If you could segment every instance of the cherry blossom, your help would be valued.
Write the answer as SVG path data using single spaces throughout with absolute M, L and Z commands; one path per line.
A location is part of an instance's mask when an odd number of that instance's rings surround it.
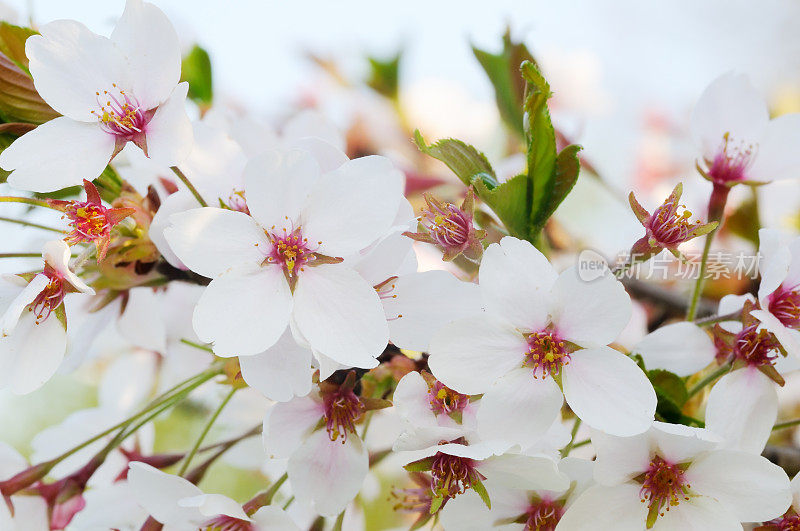
M 142 149 L 148 157 L 165 166 L 172 166 L 182 161 L 190 153 L 192 142 L 191 125 L 184 106 L 189 84 L 179 83 L 181 60 L 177 34 L 163 12 L 152 4 L 136 0 L 128 0 L 124 11 L 110 38 L 95 34 L 78 21 L 58 20 L 42 26 L 39 34 L 26 40 L 26 50 L 35 87 L 45 101 L 63 115 L 39 126 L 16 141 L 0 155 L 0 166 L 12 171 L 8 183 L 17 188 L 41 192 L 57 190 L 97 177 L 126 143 L 132 142 Z
M 608 274 L 588 284 L 579 279 L 573 268 L 558 275 L 542 255 L 529 243 L 508 237 L 486 249 L 480 268 L 480 284 L 487 315 L 457 321 L 445 326 L 432 340 L 429 364 L 434 375 L 448 387 L 465 394 L 484 394 L 478 416 L 478 428 L 484 438 L 497 437 L 528 447 L 555 421 L 563 401 L 561 387 L 568 404 L 589 425 L 612 433 L 633 434 L 646 430 L 652 421 L 656 400 L 654 391 L 642 372 L 632 360 L 607 346 L 627 324 L 631 311 L 630 300 L 619 282 Z

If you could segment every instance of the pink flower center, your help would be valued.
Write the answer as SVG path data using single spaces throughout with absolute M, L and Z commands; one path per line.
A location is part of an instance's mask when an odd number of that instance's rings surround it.
M 105 90 L 96 92 L 96 100 L 100 110 L 92 110 L 91 113 L 97 117 L 105 131 L 124 140 L 131 140 L 144 133 L 145 128 L 154 113 L 141 109 L 138 100 L 132 95 L 112 84 L 112 91 Z
M 250 215 L 250 212 L 246 202 L 245 193 L 243 190 L 234 190 L 230 195 L 226 204 L 226 206 L 232 210 L 244 213 Z
M 540 377 L 544 378 L 550 375 L 556 375 L 560 374 L 562 367 L 570 362 L 570 350 L 567 342 L 560 338 L 554 330 L 547 329 L 532 333 L 526 336 L 528 347 L 525 364 L 533 369 L 534 378 Z
M 692 230 L 702 223 L 698 220 L 692 223 L 689 220 L 692 214 L 690 211 L 686 210 L 684 205 L 678 205 L 676 201 L 668 201 L 656 209 L 648 222 L 648 226 L 651 236 L 660 244 L 665 247 L 674 247 L 690 238 Z
M 472 225 L 471 220 L 467 214 L 451 203 L 430 202 L 427 209 L 422 210 L 421 222 L 428 230 L 433 239 L 443 247 L 460 247 L 466 245 L 469 241 Z
M 800 531 L 800 517 L 791 507 L 784 515 L 779 518 L 766 522 L 764 528 L 769 529 L 773 529 L 779 531 Z M 759 527 L 758 529 L 763 529 Z
M 250 522 L 225 515 L 220 515 L 204 523 L 199 529 L 203 531 L 256 531 L 256 527 Z
M 659 456 L 654 456 L 643 476 L 640 492 L 642 502 L 647 504 L 649 509 L 648 520 L 648 529 L 658 516 L 664 516 L 665 511 L 669 511 L 670 507 L 677 506 L 682 499 L 687 501 L 690 487 L 686 480 L 684 471 L 679 465 L 670 463 Z
M 795 329 L 800 329 L 800 290 L 800 286 L 795 286 L 788 288 L 782 285 L 768 297 L 768 306 L 769 312 L 775 316 L 785 326 Z
M 348 433 L 355 433 L 355 425 L 362 415 L 365 410 L 365 408 L 358 396 L 352 390 L 346 389 L 341 389 L 324 395 L 324 402 L 326 426 L 329 437 L 331 441 L 336 441 L 341 435 L 343 445 L 346 441 Z
M 733 354 L 739 359 L 752 366 L 764 366 L 773 364 L 779 348 L 779 343 L 776 339 L 773 334 L 764 329 L 759 329 L 759 325 L 756 323 L 745 328 L 736 335 L 733 346 Z
M 301 229 L 299 227 L 289 232 L 285 228 L 282 233 L 273 233 L 267 232 L 267 236 L 272 243 L 272 248 L 266 259 L 266 263 L 276 264 L 282 267 L 285 273 L 289 277 L 293 277 L 298 273 L 309 260 L 313 259 L 314 251 L 309 248 L 308 239 L 303 237 Z
M 540 500 L 534 500 L 529 507 L 527 511 L 528 518 L 526 519 L 525 531 L 554 531 L 564 512 L 564 507 L 562 502 L 544 498 Z
M 726 133 L 720 150 L 715 157 L 707 174 L 713 182 L 720 184 L 733 183 L 746 180 L 746 171 L 754 158 L 754 147 L 742 144 L 738 145 L 734 145 L 728 133 Z
M 455 412 L 462 412 L 469 402 L 469 396 L 454 391 L 445 386 L 437 380 L 430 388 L 428 392 L 428 398 L 432 411 L 437 414 L 444 414 L 449 415 Z
M 468 458 L 437 452 L 432 461 L 431 472 L 431 488 L 436 497 L 452 498 L 464 492 L 475 482 L 485 478 L 476 470 L 474 461 Z
M 51 313 L 61 305 L 66 294 L 65 281 L 59 272 L 54 269 L 49 265 L 45 265 L 44 271 L 40 274 L 46 275 L 49 280 L 48 285 L 40 292 L 29 306 L 29 310 L 35 314 L 37 324 L 41 323 L 49 317 Z
M 65 210 L 65 214 L 70 220 L 69 225 L 74 229 L 65 241 L 71 243 L 76 243 L 84 241 L 92 241 L 109 235 L 114 224 L 108 217 L 108 209 L 102 206 L 88 202 L 74 202 Z

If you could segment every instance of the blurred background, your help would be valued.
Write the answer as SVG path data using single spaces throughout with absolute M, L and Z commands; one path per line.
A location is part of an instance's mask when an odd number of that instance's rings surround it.
M 152 0 L 172 19 L 188 53 L 197 44 L 210 54 L 215 105 L 278 127 L 299 109 L 317 107 L 345 133 L 350 156 L 374 152 L 389 155 L 420 187 L 428 177 L 455 179 L 438 164 L 420 156 L 410 137 L 417 127 L 429 142 L 444 137 L 462 138 L 485 152 L 499 173 L 509 177 L 523 170 L 524 162 L 510 145 L 509 134 L 497 108 L 493 86 L 474 54 L 473 47 L 500 54 L 506 30 L 513 41 L 524 43 L 538 62 L 555 94 L 550 103 L 555 125 L 568 142 L 581 144 L 593 178 L 582 178 L 557 213 L 553 239 L 567 241 L 569 250 L 590 247 L 609 257 L 626 250 L 643 233 L 624 200 L 631 189 L 647 208 L 660 203 L 679 179 L 684 182 L 686 205 L 702 216 L 710 187 L 693 170 L 697 154 L 688 129 L 690 112 L 708 82 L 730 70 L 746 73 L 768 102 L 773 115 L 800 111 L 800 3 L 793 0 L 705 0 L 677 0 L 655 3 L 632 0 L 549 2 L 534 0 L 407 0 L 399 2 L 303 0 L 298 2 L 254 0 Z M 96 366 L 58 377 L 38 392 L 20 399 L 0 392 L 0 437 L 30 456 L 32 436 L 74 411 L 96 406 L 96 381 L 107 367 Z M 109 35 L 124 7 L 124 0 L 0 0 L 0 19 L 35 27 L 60 18 L 78 19 L 97 33 Z M 772 184 L 759 191 L 761 225 L 799 231 L 800 184 L 794 181 Z M 156 438 L 156 450 L 185 447 L 193 440 L 204 410 L 180 409 L 161 423 L 186 427 Z M 244 498 L 259 487 L 260 477 L 231 467 L 218 469 L 211 490 Z M 6 226 L 0 227 L 5 251 L 38 251 L 45 237 L 38 232 Z M 400 54 L 396 92 L 389 97 L 368 85 L 377 63 L 389 64 Z M 730 214 L 752 215 L 755 194 L 739 186 L 731 196 Z M 718 241 L 721 248 L 754 250 L 753 239 L 731 229 Z M 790 417 L 800 401 L 800 381 L 781 389 L 785 416 Z M 368 505 L 370 528 L 383 529 L 395 523 L 384 508 Z M 649 309 L 641 308 L 632 321 L 629 342 L 645 333 Z M 711 283 L 709 296 L 750 290 L 751 284 Z M 382 503 L 391 481 L 371 478 L 370 496 Z M 4 260 L 0 273 L 34 268 L 40 261 Z M 24 210 L 8 206 L 3 215 L 21 217 Z M 688 293 L 690 285 L 677 282 L 668 287 Z M 427 263 L 421 254 L 422 267 L 441 267 L 441 261 Z M 97 348 L 117 348 L 112 337 Z M 56 223 L 45 214 L 38 221 Z

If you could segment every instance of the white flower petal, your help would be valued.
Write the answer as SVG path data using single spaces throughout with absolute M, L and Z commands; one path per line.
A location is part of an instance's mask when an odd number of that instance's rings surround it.
M 147 464 L 140 462 L 131 462 L 128 473 L 128 481 L 132 494 L 140 505 L 144 507 L 157 521 L 167 525 L 186 526 L 193 523 L 197 524 L 202 520 L 202 516 L 196 507 L 182 507 L 178 505 L 179 500 L 204 494 L 200 489 L 185 479 L 174 475 L 165 473 Z
M 312 188 L 319 178 L 321 173 L 318 163 L 309 152 L 298 149 L 290 150 L 270 150 L 250 160 L 243 171 L 247 204 L 252 215 L 267 229 L 274 232 L 279 232 L 283 229 L 290 231 L 297 228 L 300 213 Z
M 759 238 L 759 252 L 760 260 L 758 265 L 759 273 L 761 278 L 758 293 L 758 298 L 763 308 L 768 308 L 767 297 L 776 290 L 787 277 L 791 261 L 791 253 L 778 230 L 771 229 L 760 229 L 758 234 Z
M 363 249 L 387 232 L 393 221 L 402 197 L 404 176 L 386 157 L 369 156 L 349 161 L 337 169 L 322 176 L 310 194 L 301 215 L 303 232 L 313 244 L 321 240 L 317 251 L 328 256 L 344 257 Z
M 179 190 L 165 198 L 153 218 L 148 229 L 148 236 L 155 245 L 158 250 L 168 263 L 177 269 L 184 270 L 189 269 L 177 256 L 167 241 L 165 234 L 165 229 L 170 226 L 170 218 L 173 214 L 194 209 L 197 207 L 197 201 L 189 191 L 185 190 Z
M 792 499 L 789 481 L 784 470 L 760 455 L 730 450 L 720 450 L 705 454 L 694 461 L 686 471 L 685 478 L 695 492 L 716 499 L 741 522 L 763 522 L 782 515 L 790 505 Z
M 691 461 L 694 457 L 702 453 L 716 448 L 721 441 L 720 437 L 713 433 L 704 429 L 677 424 L 673 424 L 655 421 L 650 432 L 651 443 L 654 447 L 654 451 L 669 462 L 676 463 L 683 463 Z
M 292 308 L 292 295 L 281 269 L 273 266 L 230 270 L 212 281 L 201 296 L 193 314 L 193 324 L 196 334 L 203 342 L 211 343 L 216 355 L 225 357 L 242 356 L 260 353 L 273 346 L 286 330 Z
M 724 136 L 728 133 L 734 146 L 742 143 L 746 146 L 759 141 L 769 120 L 768 110 L 763 97 L 753 86 L 746 75 L 729 72 L 717 78 L 708 86 L 700 97 L 692 114 L 691 121 L 692 134 L 697 144 L 701 147 L 704 158 L 712 161 L 723 145 Z
M 147 148 L 147 156 L 156 163 L 166 167 L 178 165 L 190 155 L 193 145 L 193 130 L 186 109 L 186 98 L 188 91 L 188 83 L 184 82 L 177 85 L 168 99 L 158 107 L 152 118 L 146 127 L 145 132 Z
M 90 111 L 99 109 L 96 92 L 111 89 L 114 83 L 121 87 L 128 87 L 130 78 L 124 53 L 109 39 L 93 33 L 85 25 L 73 20 L 57 20 L 39 28 L 41 35 L 26 39 L 26 54 L 30 61 L 29 66 L 37 91 L 48 104 L 61 114 L 73 119 L 96 124 L 99 118 Z
M 755 369 L 743 368 L 724 375 L 712 388 L 706 404 L 705 419 L 706 428 L 724 439 L 723 447 L 727 448 L 760 454 L 763 450 L 769 438 L 778 413 L 778 398 L 774 384 L 767 376 Z
M 29 393 L 39 388 L 53 376 L 60 365 L 66 351 L 67 341 L 66 331 L 55 315 L 51 315 L 39 324 L 36 324 L 36 319 L 32 312 L 26 312 L 20 319 L 12 334 L 0 340 L 0 376 L 0 387 L 8 386 L 13 393 L 20 395 Z
M 50 192 L 82 183 L 83 179 L 93 179 L 101 174 L 110 160 L 115 146 L 115 141 L 113 136 L 103 131 L 97 124 L 80 122 L 64 117 L 59 117 L 42 124 L 20 137 L 0 154 L 0 167 L 7 170 L 14 170 L 8 178 L 8 183 L 17 189 L 41 192 Z
M 450 500 L 444 505 L 438 514 L 439 522 L 445 531 L 485 531 L 493 528 L 495 522 L 498 518 L 495 507 L 495 490 L 490 491 L 490 497 L 492 502 L 493 510 L 488 509 L 484 502 L 474 490 L 470 489 Z M 519 514 L 525 513 L 524 507 Z
M 392 281 L 393 288 L 383 300 L 383 305 L 389 324 L 390 338 L 396 346 L 416 351 L 427 351 L 433 335 L 449 322 L 481 314 L 481 300 L 480 289 L 477 285 L 459 280 L 448 271 L 429 271 L 401 276 Z
M 452 389 L 465 394 L 478 394 L 487 391 L 497 379 L 513 369 L 521 366 L 528 350 L 528 345 L 524 338 L 512 325 L 486 317 L 475 317 L 456 321 L 445 326 L 433 337 L 430 347 L 429 367 L 436 378 Z
M 253 218 L 239 212 L 209 207 L 194 209 L 172 215 L 169 219 L 171 224 L 164 232 L 165 237 L 170 246 L 181 261 L 198 274 L 212 278 L 216 277 L 230 268 L 247 264 L 260 265 L 264 260 L 271 247 L 262 229 Z
M 652 386 L 641 369 L 628 357 L 610 348 L 602 347 L 575 351 L 569 363 L 563 367 L 563 390 L 567 403 L 580 418 L 590 426 L 613 435 L 629 436 L 644 432 L 652 425 L 657 399 Z
M 392 401 L 400 417 L 415 426 L 437 426 L 436 416 L 431 408 L 429 396 L 429 387 L 419 372 L 412 371 L 407 374 L 398 382 L 393 395 Z
M 528 242 L 512 237 L 504 237 L 499 243 L 490 245 L 485 251 L 480 265 L 479 278 L 482 296 L 488 313 L 502 317 L 518 327 L 527 330 L 535 330 L 545 326 L 547 319 L 548 299 L 547 295 L 557 277 L 556 272 L 544 256 Z
M 299 138 L 290 142 L 292 147 L 302 149 L 313 154 L 320 167 L 322 173 L 333 171 L 350 160 L 341 148 L 321 138 L 306 136 L 308 137 Z
M 626 483 L 621 485 L 610 487 L 598 485 L 591 487 L 582 493 L 564 514 L 558 524 L 558 531 L 585 531 L 589 529 L 593 531 L 642 531 L 645 526 L 648 506 L 640 501 L 639 485 L 631 483 Z
M 144 109 L 151 109 L 166 100 L 175 86 L 179 82 L 181 70 L 181 51 L 177 33 L 169 20 L 163 12 L 153 4 L 139 0 L 127 0 L 123 13 L 110 37 L 127 56 L 128 67 L 132 80 L 131 90 Z
M 14 330 L 27 306 L 32 303 L 41 292 L 46 288 L 49 283 L 48 277 L 43 274 L 36 274 L 27 285 L 21 277 L 3 277 L 3 286 L 4 310 L 0 324 L 0 338 L 10 335 Z
M 117 320 L 117 328 L 124 337 L 133 344 L 142 348 L 165 354 L 167 348 L 167 330 L 162 308 L 163 300 L 156 295 L 152 288 L 142 287 L 129 290 L 124 312 Z
M 94 290 L 86 284 L 69 268 L 69 264 L 71 257 L 71 250 L 67 243 L 63 240 L 52 240 L 45 243 L 42 255 L 45 263 L 54 269 L 76 290 L 82 293 L 95 294 Z
M 644 433 L 629 437 L 618 437 L 596 430 L 591 430 L 591 436 L 592 444 L 596 452 L 597 456 L 594 468 L 594 478 L 598 483 L 609 486 L 623 483 L 637 476 L 646 470 L 651 459 L 650 434 Z
M 385 281 L 390 277 L 400 274 L 400 270 L 409 258 L 415 258 L 413 247 L 413 241 L 398 231 L 390 234 L 358 255 L 352 258 L 346 258 L 344 262 L 352 267 L 371 285 L 375 286 Z
M 350 435 L 343 444 L 342 440 L 330 441 L 326 430 L 318 430 L 311 435 L 289 460 L 287 470 L 292 490 L 299 501 L 311 502 L 319 515 L 330 517 L 338 515 L 356 495 L 360 490 L 369 468 L 368 452 L 357 436 Z
M 563 338 L 585 346 L 593 346 L 606 345 L 612 342 L 626 326 L 632 314 L 632 307 L 630 299 L 623 286 L 616 278 L 609 274 L 588 282 L 579 278 L 577 271 L 574 267 L 561 273 L 554 285 L 552 293 L 554 307 L 551 318 L 559 334 Z
M 269 399 L 277 401 L 289 401 L 295 396 L 305 396 L 310 391 L 312 382 L 311 353 L 309 349 L 299 346 L 292 336 L 291 332 L 288 328 L 274 346 L 259 354 L 248 356 L 241 356 L 239 360 L 242 376 L 246 383 L 259 391 Z
M 340 363 L 352 366 L 371 368 L 377 365 L 375 359 L 384 349 L 388 341 L 388 328 L 378 294 L 356 272 L 342 265 L 328 264 L 314 267 L 305 267 L 300 274 L 294 293 L 294 303 L 293 318 L 299 330 L 314 350 L 318 351 Z
M 663 516 L 659 516 L 653 528 L 654 531 L 670 531 L 674 530 L 689 531 L 742 531 L 742 524 L 726 509 L 724 505 L 713 499 L 705 496 L 696 496 L 686 500 L 682 500 L 675 506 L 664 512 Z
M 324 415 L 324 405 L 319 401 L 309 396 L 293 398 L 290 402 L 278 403 L 268 410 L 264 420 L 263 439 L 265 450 L 270 458 L 285 458 L 290 456 L 299 448 L 303 441 Z
M 346 148 L 346 141 L 341 132 L 333 122 L 323 113 L 312 109 L 308 109 L 299 112 L 290 118 L 283 127 L 282 134 L 284 141 L 293 145 L 302 139 L 312 138 L 326 142 L 341 152 Z
M 210 517 L 219 515 L 223 515 L 246 521 L 251 521 L 240 505 L 232 499 L 226 496 L 219 494 L 203 494 L 181 498 L 178 502 L 179 507 L 192 508 L 196 508 L 203 516 Z
M 563 400 L 560 389 L 551 377 L 535 378 L 531 369 L 522 367 L 512 370 L 496 380 L 483 396 L 477 413 L 478 433 L 481 439 L 485 441 L 496 439 L 503 440 L 510 444 L 517 444 L 523 449 L 531 446 L 543 436 L 558 417 Z
M 800 153 L 794 148 L 800 141 L 800 114 L 794 113 L 780 116 L 768 122 L 764 131 L 764 135 L 759 144 L 755 160 L 748 171 L 748 177 L 760 181 L 770 181 L 788 178 L 797 177 L 797 168 L 800 163 Z
M 680 322 L 663 326 L 646 336 L 631 350 L 641 355 L 648 370 L 659 369 L 664 369 L 680 376 L 688 376 L 700 371 L 711 363 L 715 357 L 716 351 L 713 341 L 707 332 L 690 322 Z
M 507 453 L 502 455 L 490 457 L 478 463 L 476 468 L 490 481 L 508 488 L 530 490 L 565 491 L 570 485 L 569 478 L 563 473 L 559 471 L 556 462 L 550 458 Z
M 280 508 L 272 505 L 262 507 L 251 516 L 254 523 L 259 531 L 266 531 L 270 530 L 279 531 L 300 531 L 300 529 L 286 512 Z
M 760 321 L 764 328 L 773 333 L 787 353 L 796 359 L 800 359 L 800 332 L 785 326 L 772 314 L 764 310 L 752 310 L 751 315 Z

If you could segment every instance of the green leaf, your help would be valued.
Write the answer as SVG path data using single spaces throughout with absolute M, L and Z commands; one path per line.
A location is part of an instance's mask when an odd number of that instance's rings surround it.
M 33 84 L 32 78 L 15 63 L 4 54 L 0 53 L 0 118 L 5 122 L 21 122 L 37 124 L 43 123 L 59 115 L 40 97 Z
M 524 137 L 523 110 L 524 83 L 519 76 L 519 68 L 523 61 L 533 61 L 533 57 L 523 43 L 513 43 L 508 30 L 503 38 L 503 49 L 498 55 L 472 46 L 473 53 L 488 76 L 494 88 L 496 102 L 502 119 L 510 129 L 518 134 L 520 138 Z
M 6 148 L 11 145 L 15 139 L 14 137 L 6 133 L 2 133 L 4 134 L 0 134 L 0 153 Z M 0 168 L 0 183 L 6 183 L 7 179 L 11 172 L 4 170 Z
M 527 84 L 524 108 L 526 115 L 526 135 L 528 143 L 527 157 L 528 173 L 534 184 L 532 203 L 532 210 L 537 213 L 543 208 L 549 198 L 549 193 L 553 186 L 554 168 L 557 155 L 554 130 L 550 119 L 547 101 L 552 94 L 548 84 L 532 62 L 524 62 L 521 68 L 521 73 Z
M 758 233 L 760 228 L 760 218 L 756 192 L 754 188 L 751 197 L 737 207 L 732 214 L 728 216 L 725 222 L 727 229 L 734 234 L 743 238 L 757 246 L 759 243 Z
M 491 509 L 491 502 L 487 491 L 485 487 L 481 481 L 476 479 L 472 482 L 471 486 L 473 489 L 480 497 L 488 509 Z
M 419 130 L 415 130 L 415 142 L 420 150 L 444 163 L 467 185 L 472 184 L 476 177 L 491 189 L 496 188 L 498 184 L 495 173 L 485 155 L 472 146 L 461 141 L 452 138 L 440 140 L 428 146 Z
M 181 81 L 187 81 L 189 85 L 188 97 L 200 105 L 208 106 L 212 103 L 213 97 L 213 91 L 212 68 L 210 57 L 207 51 L 198 45 L 195 45 L 183 59 L 181 67 Z
M 495 213 L 505 226 L 510 235 L 524 239 L 528 239 L 529 215 L 530 208 L 528 201 L 530 195 L 530 181 L 525 174 L 521 174 L 491 190 L 483 181 L 476 180 L 474 184 L 476 193 Z
M 382 60 L 372 57 L 368 58 L 370 66 L 370 76 L 367 82 L 368 86 L 380 94 L 391 99 L 396 99 L 399 91 L 399 69 L 402 53 L 403 52 L 399 52 L 388 60 Z
M 28 72 L 28 66 L 29 62 L 25 52 L 25 42 L 29 36 L 39 33 L 30 28 L 18 26 L 5 22 L 0 22 L 0 53 L 4 54 L 26 72 Z
M 427 457 L 407 464 L 403 467 L 406 471 L 413 472 L 422 472 L 431 470 L 432 465 L 433 461 L 433 457 Z
M 582 147 L 578 145 L 569 145 L 558 154 L 555 165 L 555 175 L 549 180 L 543 192 L 545 198 L 543 203 L 532 219 L 532 234 L 538 233 L 549 218 L 573 188 L 577 181 L 580 169 L 578 154 Z
M 682 410 L 683 406 L 688 399 L 688 392 L 683 379 L 671 372 L 660 369 L 647 371 L 647 375 L 652 384 L 657 396 L 657 404 L 656 413 L 667 422 L 682 424 L 687 424 L 689 419 L 683 415 Z

